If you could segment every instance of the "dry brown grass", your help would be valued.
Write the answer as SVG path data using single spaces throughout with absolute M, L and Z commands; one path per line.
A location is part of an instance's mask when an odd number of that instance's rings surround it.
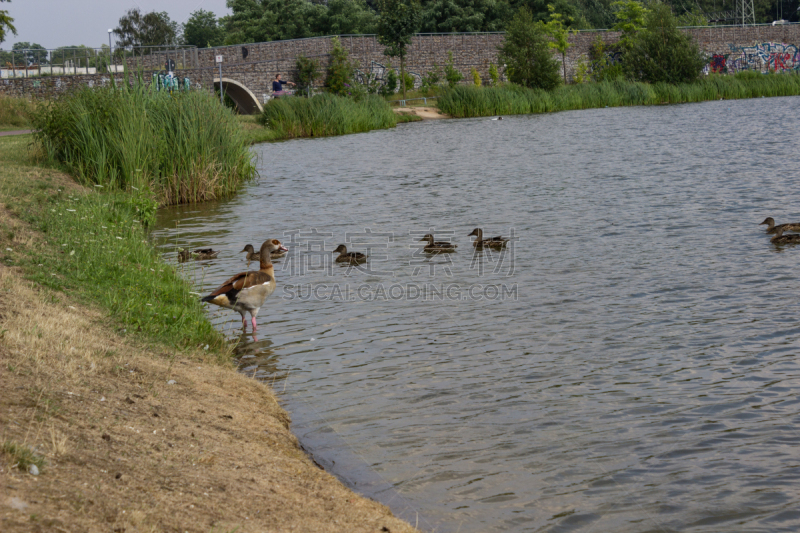
M 0 530 L 6 533 L 20 531 L 233 531 L 414 531 L 409 525 L 391 516 L 388 508 L 354 494 L 304 456 L 289 428 L 289 419 L 267 387 L 228 368 L 215 365 L 200 355 L 168 353 L 133 345 L 105 325 L 100 312 L 71 304 L 66 297 L 30 286 L 14 269 L 0 267 L 0 312 L 4 330 L 0 346 L 0 372 L 4 393 L 0 399 L 0 439 L 27 445 L 46 458 L 46 471 L 35 477 L 10 468 L 9 462 L 0 460 L 0 482 L 6 489 L 0 501 Z

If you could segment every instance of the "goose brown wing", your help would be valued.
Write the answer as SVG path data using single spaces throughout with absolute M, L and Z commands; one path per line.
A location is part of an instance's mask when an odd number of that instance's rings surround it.
M 244 289 L 269 282 L 272 278 L 269 274 L 259 271 L 252 271 L 238 274 L 227 280 L 222 285 L 203 300 L 209 301 L 220 295 L 224 294 L 228 295 L 229 299 L 232 301 L 237 293 Z

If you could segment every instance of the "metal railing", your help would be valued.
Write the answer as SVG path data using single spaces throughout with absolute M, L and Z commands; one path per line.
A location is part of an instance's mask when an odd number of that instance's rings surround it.
M 125 48 L 120 47 L 111 49 L 107 45 L 99 48 L 81 47 L 63 47 L 54 49 L 32 48 L 5 50 L 0 49 L 0 76 L 4 78 L 69 75 L 123 72 L 128 61 L 132 58 L 157 57 L 165 65 L 170 58 L 178 68 L 194 68 L 197 64 L 196 46 L 165 45 L 163 46 L 141 46 Z

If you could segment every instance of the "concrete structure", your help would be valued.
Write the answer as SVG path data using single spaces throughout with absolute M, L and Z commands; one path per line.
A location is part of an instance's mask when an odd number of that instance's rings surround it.
M 220 83 L 216 57 L 222 56 L 222 86 L 244 113 L 258 112 L 271 93 L 271 82 L 277 72 L 283 74 L 285 79 L 292 79 L 297 57 L 301 55 L 318 60 L 323 67 L 327 66 L 332 45 L 332 37 L 313 38 L 241 45 L 154 54 L 129 58 L 128 69 L 142 72 L 146 80 L 151 79 L 152 73 L 162 71 L 167 54 L 172 53 L 177 61 L 177 76 L 190 78 L 193 86 L 208 90 L 219 87 Z M 800 24 L 783 25 L 731 26 L 688 28 L 682 30 L 693 36 L 709 59 L 707 70 L 717 72 L 735 72 L 741 70 L 755 70 L 800 71 Z M 454 66 L 464 74 L 465 83 L 471 83 L 470 71 L 474 67 L 487 82 L 490 65 L 498 63 L 497 54 L 505 36 L 501 33 L 480 33 L 476 34 L 421 34 L 413 37 L 407 60 L 407 70 L 415 77 L 417 85 L 428 71 L 444 66 L 452 51 Z M 0 81 L 0 93 L 49 97 L 81 85 L 100 86 L 110 83 L 108 73 L 79 76 L 59 76 Z M 390 67 L 389 59 L 383 55 L 384 48 L 374 35 L 341 36 L 340 40 L 357 66 L 357 77 L 382 80 Z M 607 31 L 583 31 L 570 36 L 571 45 L 566 56 L 568 78 L 572 78 L 580 61 L 585 61 L 592 44 L 599 39 L 609 44 L 618 41 L 619 33 Z

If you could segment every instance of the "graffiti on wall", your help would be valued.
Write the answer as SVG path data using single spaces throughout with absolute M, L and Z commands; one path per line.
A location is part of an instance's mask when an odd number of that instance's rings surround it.
M 369 68 L 364 71 L 356 68 L 355 75 L 358 82 L 373 89 L 371 92 L 375 92 L 386 83 L 388 74 L 391 70 L 395 70 L 399 79 L 399 70 L 393 67 L 389 67 L 371 60 Z M 411 75 L 414 79 L 413 88 L 420 88 L 422 78 L 420 74 L 412 71 L 406 71 L 406 75 Z M 399 82 L 397 90 L 399 89 Z
M 705 69 L 704 73 L 734 73 L 748 70 L 760 72 L 777 72 L 800 71 L 800 49 L 797 45 L 773 42 L 766 42 L 750 46 L 741 47 L 730 45 L 730 54 L 716 54 L 712 55 Z

